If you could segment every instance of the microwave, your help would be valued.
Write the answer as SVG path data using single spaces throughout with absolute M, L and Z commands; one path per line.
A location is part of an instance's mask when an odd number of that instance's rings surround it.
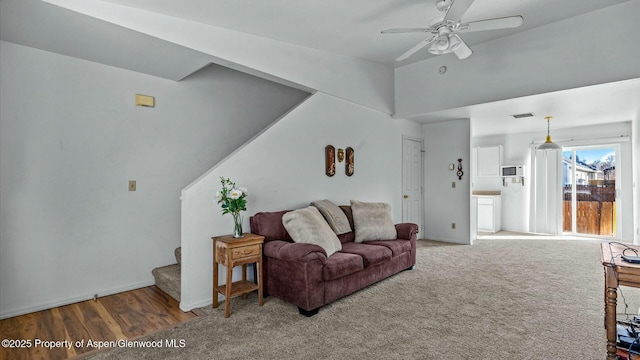
M 509 165 L 507 166 L 501 166 L 501 173 L 500 173 L 502 177 L 524 177 L 524 165 Z

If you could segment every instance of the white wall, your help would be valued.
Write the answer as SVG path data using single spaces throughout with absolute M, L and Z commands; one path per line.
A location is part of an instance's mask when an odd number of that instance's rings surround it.
M 423 125 L 423 131 L 425 142 L 425 227 L 421 237 L 434 240 L 465 244 L 471 244 L 470 213 L 471 156 L 470 143 L 470 121 L 465 119 Z M 463 177 L 461 181 L 456 174 L 458 162 L 458 158 L 463 158 Z M 452 171 L 448 167 L 452 162 L 455 166 L 456 170 Z M 456 223 L 456 229 L 451 228 L 452 223 Z M 457 184 L 455 188 L 451 187 L 453 183 Z
M 569 19 L 474 46 L 474 55 L 461 62 L 453 54 L 437 57 L 396 69 L 396 116 L 403 117 L 507 99 L 639 77 L 638 60 L 640 56 L 640 46 L 606 46 L 606 51 L 596 51 L 602 44 L 635 44 L 640 33 L 640 22 L 636 21 L 640 10 L 640 1 L 630 1 Z M 440 75 L 438 70 L 443 64 L 448 67 L 446 74 Z M 606 31 L 602 31 L 605 23 Z
M 502 190 L 502 229 L 521 232 L 529 232 L 529 210 L 531 186 L 531 159 L 530 144 L 543 141 L 547 132 L 543 130 L 538 132 L 511 134 L 477 137 L 471 137 L 471 147 L 495 145 L 503 145 L 503 164 L 526 164 L 525 187 L 509 184 L 508 188 L 503 187 L 501 178 L 475 178 L 471 187 L 475 190 Z M 553 141 L 569 147 L 572 143 L 571 139 L 580 140 L 591 140 L 596 142 L 601 138 L 616 138 L 622 136 L 629 136 L 630 140 L 621 143 L 622 187 L 621 191 L 622 210 L 620 216 L 622 224 L 622 237 L 626 239 L 633 239 L 633 169 L 632 148 L 637 145 L 637 138 L 632 136 L 631 121 L 601 125 L 576 128 L 558 129 L 552 131 Z
M 180 244 L 180 189 L 272 122 L 308 94 L 218 66 L 208 67 L 179 83 L 4 42 L 0 42 L 0 252 L 0 318 L 91 298 L 96 293 L 101 295 L 152 284 L 151 268 L 176 262 L 172 250 Z M 145 108 L 133 106 L 136 92 L 156 96 L 156 108 Z M 137 192 L 127 192 L 127 181 L 137 179 Z
M 239 185 L 247 187 L 250 193 L 248 199 L 248 211 L 244 213 L 244 228 L 248 230 L 249 216 L 261 211 L 274 211 L 308 206 L 312 201 L 326 198 L 338 204 L 348 204 L 350 199 L 389 202 L 392 208 L 394 220 L 398 223 L 402 218 L 401 167 L 402 135 L 421 134 L 421 125 L 405 120 L 391 119 L 389 115 L 322 93 L 317 93 L 252 141 L 183 190 L 182 197 L 182 248 L 183 252 L 181 308 L 186 310 L 211 304 L 212 272 L 212 246 L 211 237 L 231 233 L 233 224 L 230 215 L 222 216 L 219 205 L 214 202 L 214 195 L 220 188 L 219 177 L 229 177 Z M 339 148 L 353 147 L 355 151 L 355 174 L 348 178 L 344 173 L 344 163 L 338 163 L 336 176 L 327 177 L 324 172 L 324 147 L 329 144 Z
M 636 245 L 640 245 L 640 166 L 637 164 L 640 164 L 640 108 L 639 108 L 635 117 L 632 122 L 632 145 L 633 149 L 632 158 L 633 164 L 635 164 L 633 176 L 633 193 L 634 205 L 633 209 L 634 217 L 633 238 Z

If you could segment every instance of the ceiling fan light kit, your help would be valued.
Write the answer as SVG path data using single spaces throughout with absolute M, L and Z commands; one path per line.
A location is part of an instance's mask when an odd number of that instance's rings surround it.
M 428 51 L 433 54 L 440 55 L 454 52 L 459 59 L 466 59 L 473 53 L 469 46 L 466 44 L 458 34 L 471 32 L 513 28 L 519 27 L 523 22 L 523 17 L 519 15 L 506 17 L 481 20 L 467 23 L 463 23 L 461 19 L 464 14 L 475 0 L 436 0 L 436 8 L 445 13 L 444 18 L 438 18 L 433 20 L 428 28 L 400 28 L 384 30 L 380 33 L 387 34 L 410 33 L 422 32 L 431 34 L 430 36 L 413 47 L 398 57 L 395 61 L 401 61 L 408 58 L 423 48 L 429 46 Z
M 453 35 L 449 35 L 449 47 L 450 51 L 454 51 L 458 49 L 462 44 L 462 40 L 461 39 L 458 35 L 454 34 Z

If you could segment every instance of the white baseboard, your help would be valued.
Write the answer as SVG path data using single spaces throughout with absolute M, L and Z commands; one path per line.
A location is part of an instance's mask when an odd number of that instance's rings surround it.
M 49 309 L 70 304 L 93 299 L 96 293 L 91 293 L 89 294 L 85 294 L 71 298 L 59 300 L 54 302 L 44 303 L 28 307 L 10 310 L 0 314 L 0 319 L 3 319 Z M 98 297 L 101 297 L 118 293 L 150 286 L 155 284 L 154 280 L 139 283 L 126 285 L 126 286 L 98 291 Z
M 470 241 L 466 240 L 462 240 L 459 238 L 444 238 L 436 236 L 434 236 L 424 235 L 422 239 L 436 241 L 450 243 L 465 245 L 469 245 Z
M 207 299 L 195 302 L 186 303 L 182 301 L 180 303 L 180 309 L 185 312 L 191 311 L 194 309 L 212 305 L 212 298 Z M 219 296 L 219 302 L 220 300 L 220 296 Z M 223 305 L 224 307 L 224 302 Z

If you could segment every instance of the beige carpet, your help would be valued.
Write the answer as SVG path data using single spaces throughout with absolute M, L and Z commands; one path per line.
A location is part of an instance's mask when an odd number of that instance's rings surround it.
M 258 307 L 255 293 L 245 300 L 233 298 L 231 318 L 225 319 L 223 306 L 217 309 L 204 308 L 209 315 L 147 337 L 141 340 L 184 340 L 184 347 L 147 349 L 117 348 L 96 354 L 93 359 L 542 359 L 603 359 L 605 355 L 605 332 L 603 326 L 603 271 L 600 261 L 599 242 L 588 240 L 481 240 L 472 246 L 448 245 L 420 241 L 417 269 L 399 274 L 322 308 L 316 316 L 309 318 L 299 315 L 296 307 L 272 297 L 267 298 L 263 307 Z M 625 287 L 624 294 L 630 312 L 637 313 L 640 292 Z

